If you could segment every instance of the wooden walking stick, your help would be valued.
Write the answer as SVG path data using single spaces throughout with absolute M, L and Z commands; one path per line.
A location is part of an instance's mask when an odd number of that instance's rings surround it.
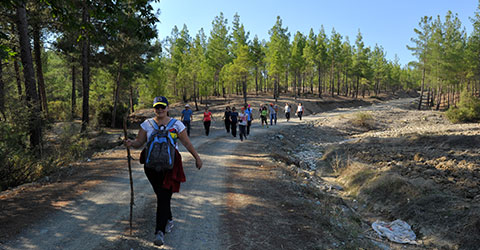
M 129 219 L 130 231 L 130 237 L 132 234 L 132 217 L 133 213 L 134 197 L 133 180 L 132 176 L 131 163 L 131 156 L 129 147 L 127 145 L 127 155 L 128 165 L 130 184 L 131 195 L 130 202 L 130 215 Z M 123 127 L 125 139 L 125 142 L 128 138 L 127 131 L 127 121 L 128 113 L 127 116 L 124 117 L 123 123 Z

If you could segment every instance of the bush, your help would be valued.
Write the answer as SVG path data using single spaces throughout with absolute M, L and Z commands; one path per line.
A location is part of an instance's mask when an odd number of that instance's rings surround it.
M 104 103 L 99 104 L 99 105 L 96 110 L 95 117 L 95 123 L 97 126 L 104 127 L 111 127 L 112 117 L 113 105 L 108 103 L 108 104 L 104 102 Z M 115 124 L 114 128 L 122 128 L 123 126 L 123 120 L 128 111 L 128 107 L 124 105 L 120 104 L 117 105 Z
M 55 120 L 62 121 L 64 121 L 71 118 L 71 113 L 69 112 L 71 108 L 68 103 L 58 100 L 54 101 L 52 101 L 48 102 L 48 106 L 49 116 Z
M 57 164 L 61 164 L 70 162 L 74 160 L 80 159 L 84 154 L 87 151 L 89 143 L 87 138 L 83 136 L 73 124 L 66 124 L 62 129 L 62 131 L 58 138 L 58 142 L 55 148 L 55 152 L 57 152 L 56 159 Z
M 79 131 L 72 125 L 66 125 L 58 137 L 54 139 L 55 145 L 44 148 L 43 157 L 37 157 L 34 150 L 29 148 L 28 143 L 28 134 L 16 126 L 6 123 L 0 123 L 0 152 L 0 161 L 2 165 L 0 168 L 0 191 L 26 183 L 33 182 L 57 170 L 59 167 L 83 157 L 88 149 L 88 140 L 80 135 Z
M 449 108 L 446 112 L 446 116 L 451 122 L 455 123 L 480 122 L 480 99 L 474 96 L 466 91 L 462 91 L 460 98 L 460 101 L 457 107 L 453 107 Z
M 35 160 L 34 153 L 28 149 L 28 145 L 24 142 L 28 141 L 28 137 L 26 133 L 18 130 L 12 125 L 5 123 L 0 123 L 0 142 L 0 161 L 3 165 L 0 169 L 0 190 L 4 190 L 10 187 L 19 185 L 37 179 L 42 169 L 42 164 Z
M 372 115 L 368 113 L 362 112 L 358 112 L 360 113 L 356 113 L 354 118 L 350 121 L 355 125 L 366 129 L 372 129 L 374 126 L 374 121 Z

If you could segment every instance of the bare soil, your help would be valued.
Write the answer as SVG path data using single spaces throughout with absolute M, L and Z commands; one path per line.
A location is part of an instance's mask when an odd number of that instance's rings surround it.
M 221 119 L 225 106 L 241 106 L 241 98 L 210 100 L 215 121 L 209 138 L 204 136 L 199 112 L 195 111 L 192 140 L 205 162 L 205 169 L 196 172 L 190 156 L 182 151 L 188 178 L 180 193 L 174 195 L 172 203 L 176 225 L 173 233 L 166 236 L 166 249 L 476 249 L 479 245 L 480 225 L 479 156 L 480 124 L 450 124 L 439 111 L 414 111 L 413 98 L 390 101 L 379 99 L 353 100 L 346 98 L 303 99 L 283 98 L 278 103 L 282 110 L 284 103 L 303 102 L 307 115 L 301 122 L 294 116 L 288 124 L 280 111 L 278 124 L 267 129 L 259 126 L 258 119 L 254 121 L 251 134 L 244 142 L 225 133 Z M 85 249 L 152 249 L 155 203 L 155 198 L 139 164 L 134 162 L 135 199 L 133 236 L 128 233 L 128 202 L 129 192 L 125 151 L 121 146 L 94 155 L 89 161 L 75 163 L 38 183 L 29 184 L 0 193 L 0 249 L 73 249 L 83 245 Z M 369 225 L 377 219 L 388 221 L 403 219 L 411 225 L 417 236 L 418 245 L 400 245 L 378 237 Z M 255 107 L 275 101 L 264 96 L 248 100 L 255 109 L 254 117 L 259 117 Z M 137 123 L 150 114 L 147 110 L 136 114 Z M 359 122 L 358 113 L 368 114 L 369 119 Z M 176 117 L 183 108 L 179 104 L 171 113 Z M 112 133 L 112 139 L 103 141 L 115 141 L 119 134 Z M 52 244 L 44 243 L 45 239 L 52 240 Z

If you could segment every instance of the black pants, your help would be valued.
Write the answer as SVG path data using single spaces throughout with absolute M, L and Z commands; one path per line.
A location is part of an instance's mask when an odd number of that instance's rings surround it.
M 265 116 L 261 116 L 262 124 L 262 128 L 264 125 L 264 124 L 268 126 L 268 124 L 267 117 Z
M 227 133 L 230 133 L 230 128 L 231 124 L 230 126 L 230 121 L 226 119 L 225 122 L 225 126 Z
M 237 122 L 231 122 L 231 130 L 233 137 L 236 137 L 237 131 Z
M 285 115 L 285 116 L 287 120 L 288 122 L 290 118 L 290 112 L 286 112 Z
M 298 116 L 301 121 L 302 119 L 303 111 L 301 111 L 297 113 Z
M 186 121 L 184 119 L 183 123 L 185 126 L 187 130 L 187 135 L 190 136 L 190 129 L 191 127 L 190 120 Z
M 247 121 L 247 127 L 246 134 L 249 135 L 250 131 L 250 129 L 252 121 L 250 120 L 251 121 Z
M 211 121 L 204 121 L 204 125 L 206 137 L 207 135 L 208 137 L 210 128 L 211 122 Z
M 240 139 L 242 142 L 244 137 L 246 139 L 247 139 L 246 134 L 246 126 L 244 125 L 239 125 Z
M 157 170 L 144 168 L 147 177 L 152 186 L 157 197 L 156 225 L 155 234 L 159 231 L 165 233 L 165 229 L 168 219 L 172 220 L 171 204 L 172 190 L 163 188 L 163 182 L 165 175 L 166 171 L 160 172 L 155 171 Z

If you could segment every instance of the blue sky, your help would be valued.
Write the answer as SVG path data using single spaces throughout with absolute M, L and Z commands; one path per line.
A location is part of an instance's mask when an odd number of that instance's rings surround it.
M 317 35 L 322 24 L 326 33 L 329 37 L 333 28 L 344 37 L 348 36 L 352 45 L 355 41 L 359 29 L 362 33 L 364 44 L 373 47 L 377 44 L 383 46 L 387 54 L 387 59 L 392 60 L 397 53 L 401 64 L 405 64 L 415 59 L 405 45 L 412 45 L 409 38 L 416 37 L 413 29 L 417 27 L 422 16 L 435 16 L 440 15 L 443 20 L 448 10 L 457 13 L 468 34 L 472 31 L 472 24 L 468 17 L 473 17 L 480 0 L 290 0 L 243 0 L 239 1 L 225 0 L 161 0 L 153 6 L 160 9 L 161 13 L 159 17 L 161 23 L 157 24 L 160 39 L 167 37 L 175 25 L 180 29 L 186 24 L 191 36 L 195 36 L 199 29 L 203 28 L 207 36 L 209 36 L 213 19 L 222 11 L 230 27 L 235 13 L 239 14 L 241 22 L 250 33 L 250 40 L 256 35 L 261 39 L 269 40 L 268 32 L 275 23 L 277 15 L 282 18 L 283 24 L 291 34 L 291 40 L 298 30 L 307 36 L 311 27 Z

